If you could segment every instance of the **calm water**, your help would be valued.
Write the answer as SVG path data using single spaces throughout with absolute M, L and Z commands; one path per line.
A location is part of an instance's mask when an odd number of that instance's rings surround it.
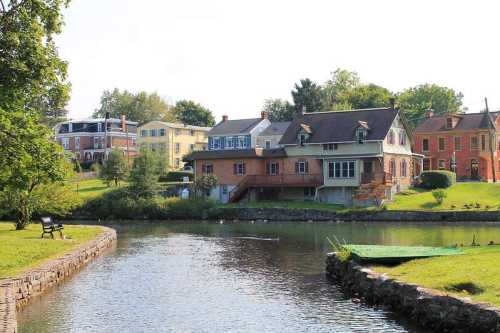
M 117 227 L 119 240 L 116 250 L 97 259 L 78 274 L 42 297 L 19 314 L 19 332 L 419 332 L 418 330 L 390 312 L 355 303 L 345 297 L 337 286 L 327 281 L 323 273 L 325 254 L 331 250 L 324 237 L 334 235 L 348 242 L 371 244 L 446 245 L 457 243 L 470 243 L 473 234 L 483 243 L 491 240 L 500 241 L 500 225 L 488 224 L 474 225 L 382 224 L 343 223 L 339 224 L 284 223 L 280 224 L 136 224 Z

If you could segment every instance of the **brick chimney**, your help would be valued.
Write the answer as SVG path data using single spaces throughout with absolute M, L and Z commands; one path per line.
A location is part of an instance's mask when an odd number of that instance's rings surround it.
M 428 109 L 426 112 L 426 117 L 428 118 L 432 118 L 434 115 L 434 110 L 432 109 Z
M 223 115 L 222 117 L 222 121 L 225 122 L 229 121 L 228 120 L 228 115 Z
M 262 111 L 261 114 L 261 119 L 268 119 L 268 112 L 264 111 Z
M 126 132 L 126 119 L 125 115 L 121 115 L 121 122 L 122 132 Z

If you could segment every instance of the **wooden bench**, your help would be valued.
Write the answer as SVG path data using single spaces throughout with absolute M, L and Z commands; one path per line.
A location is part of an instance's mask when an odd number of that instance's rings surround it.
M 42 234 L 41 238 L 44 238 L 45 233 L 46 234 L 50 234 L 53 240 L 55 238 L 53 233 L 57 231 L 59 232 L 61 239 L 65 239 L 62 231 L 64 228 L 62 224 L 55 224 L 51 217 L 43 217 L 41 218 L 42 230 Z

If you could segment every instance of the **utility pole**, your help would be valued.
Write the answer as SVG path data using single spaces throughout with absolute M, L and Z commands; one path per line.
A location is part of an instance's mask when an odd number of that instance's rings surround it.
M 496 183 L 496 165 L 495 161 L 496 139 L 496 128 L 495 124 L 492 124 L 492 122 L 489 110 L 487 97 L 485 97 L 486 114 L 488 118 L 488 123 L 489 139 L 490 153 L 492 172 L 493 178 L 493 182 Z

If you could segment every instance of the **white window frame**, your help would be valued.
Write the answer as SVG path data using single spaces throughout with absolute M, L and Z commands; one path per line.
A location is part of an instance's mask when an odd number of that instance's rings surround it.
M 75 137 L 75 150 L 80 150 L 80 137 Z
M 62 138 L 61 139 L 61 144 L 64 149 L 65 150 L 69 150 L 70 148 L 69 138 L 68 137 L 64 137 Z
M 166 129 L 164 128 L 160 128 L 159 131 L 159 136 L 162 137 L 166 135 Z
M 334 161 L 329 161 L 328 164 L 328 171 L 327 171 L 329 179 L 352 179 L 356 177 L 356 160 L 336 160 Z M 347 162 L 347 167 L 346 171 L 348 176 L 344 176 L 344 171 Z M 332 170 L 332 174 L 330 174 L 330 170 Z M 339 175 L 337 177 L 337 170 Z
M 175 152 L 176 154 L 180 153 L 180 143 L 175 143 Z
M 298 161 L 298 173 L 301 174 L 306 174 L 306 161 Z

